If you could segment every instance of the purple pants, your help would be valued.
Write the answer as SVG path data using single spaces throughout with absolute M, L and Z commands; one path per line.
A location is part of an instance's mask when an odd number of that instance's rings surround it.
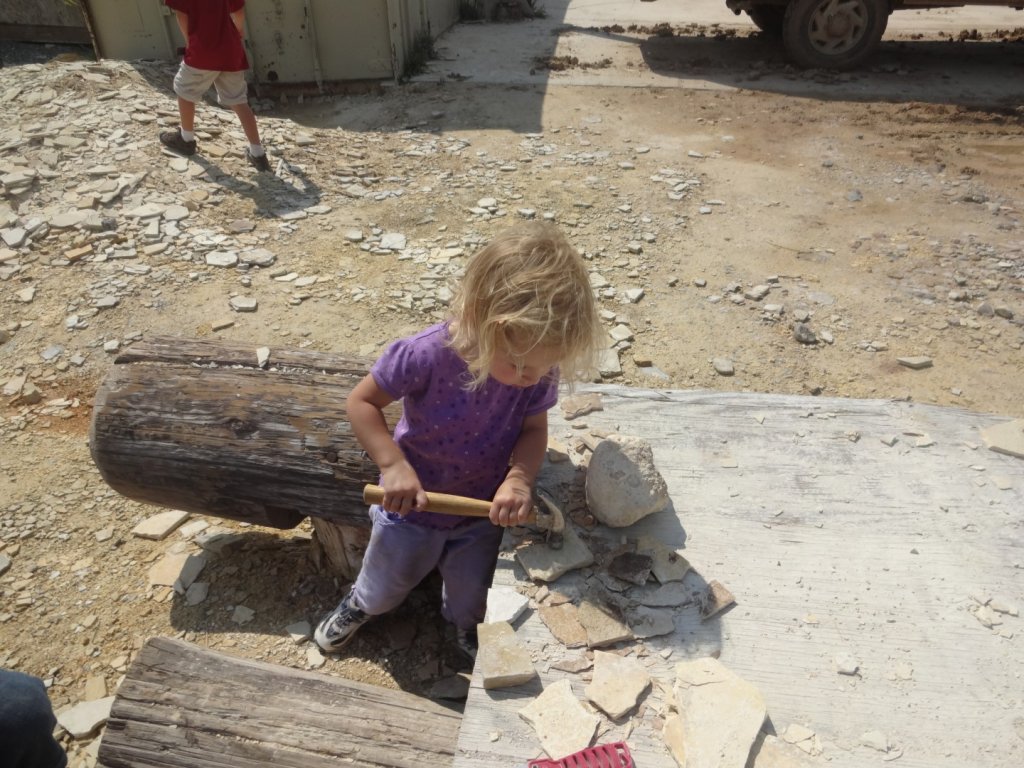
M 473 629 L 484 619 L 487 595 L 496 565 L 497 555 L 504 529 L 494 525 L 487 519 L 473 519 L 452 529 L 437 529 L 413 523 L 391 520 L 380 507 L 375 505 L 369 509 L 373 527 L 361 570 L 352 589 L 351 598 L 356 607 L 370 615 L 380 615 L 397 607 L 434 567 L 438 568 L 443 579 L 442 616 L 461 629 Z

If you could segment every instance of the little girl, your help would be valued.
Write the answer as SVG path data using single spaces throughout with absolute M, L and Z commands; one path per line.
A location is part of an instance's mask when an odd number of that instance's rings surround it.
M 533 507 L 532 489 L 547 447 L 547 411 L 557 402 L 559 369 L 569 373 L 590 369 L 600 330 L 588 274 L 580 255 L 554 227 L 535 226 L 499 236 L 471 258 L 453 306 L 453 318 L 391 345 L 347 398 L 347 414 L 356 437 L 381 470 L 384 504 L 371 507 L 372 532 L 361 571 L 347 596 L 318 625 L 314 639 L 324 651 L 340 651 L 368 619 L 396 608 L 435 566 L 443 579 L 442 615 L 456 626 L 458 646 L 472 657 L 476 650 L 476 625 L 482 621 L 504 527 L 524 523 Z M 492 500 L 489 519 L 425 512 L 426 490 Z M 391 436 L 381 409 L 401 398 L 404 414 Z

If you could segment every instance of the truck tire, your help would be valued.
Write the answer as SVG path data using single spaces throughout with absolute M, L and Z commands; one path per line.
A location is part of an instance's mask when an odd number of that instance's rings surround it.
M 782 5 L 761 4 L 753 6 L 745 11 L 755 25 L 769 37 L 777 38 L 782 36 L 786 7 Z
M 890 9 L 889 0 L 791 0 L 786 9 L 783 25 L 783 43 L 789 57 L 800 66 L 809 68 L 846 69 L 856 67 L 874 52 L 886 28 Z

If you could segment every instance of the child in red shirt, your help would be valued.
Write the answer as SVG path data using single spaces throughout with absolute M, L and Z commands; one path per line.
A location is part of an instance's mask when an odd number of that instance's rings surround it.
M 179 100 L 180 130 L 162 132 L 159 137 L 162 143 L 174 152 L 187 156 L 195 155 L 197 148 L 194 132 L 195 104 L 211 86 L 215 87 L 219 103 L 232 109 L 238 117 L 249 144 L 246 153 L 247 160 L 260 171 L 270 171 L 270 164 L 260 139 L 255 115 L 247 102 L 247 86 L 244 76 L 248 63 L 242 42 L 244 19 L 244 0 L 164 0 L 166 6 L 173 10 L 186 43 L 185 57 L 172 84 Z

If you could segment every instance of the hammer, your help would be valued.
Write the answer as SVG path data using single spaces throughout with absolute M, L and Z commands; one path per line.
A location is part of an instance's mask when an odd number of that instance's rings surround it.
M 525 524 L 532 529 L 544 534 L 548 544 L 552 549 L 562 549 L 565 520 L 563 513 L 547 492 L 538 488 L 535 493 L 543 506 L 536 505 Z M 425 511 L 464 516 L 489 517 L 491 502 L 450 494 L 428 492 Z M 378 485 L 366 484 L 363 490 L 363 499 L 366 504 L 383 504 L 384 490 Z

